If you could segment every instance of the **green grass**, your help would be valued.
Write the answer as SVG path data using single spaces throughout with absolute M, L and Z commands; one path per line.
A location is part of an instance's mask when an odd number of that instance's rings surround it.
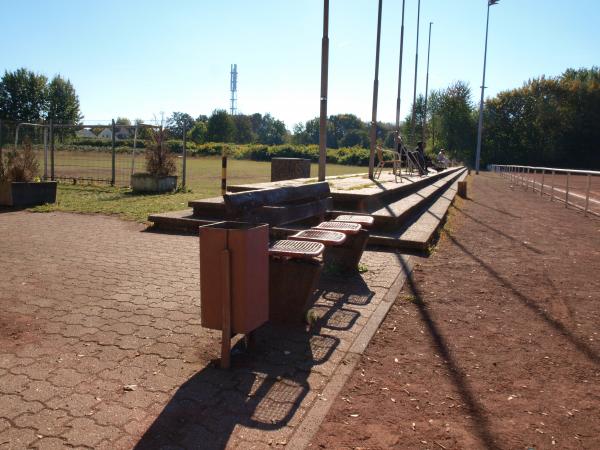
M 97 214 L 117 215 L 123 218 L 145 223 L 149 214 L 186 209 L 190 200 L 212 197 L 220 195 L 221 159 L 217 158 L 206 158 L 189 158 L 187 162 L 187 192 L 157 195 L 133 195 L 130 189 L 100 185 L 91 185 L 59 183 L 56 204 L 35 207 L 30 209 L 37 212 L 64 211 Z M 57 152 L 56 163 L 56 175 L 67 176 L 80 172 L 84 163 L 90 165 L 89 173 L 91 177 L 104 177 L 106 169 L 110 171 L 110 154 L 96 153 L 84 161 L 81 155 Z M 238 184 L 254 182 L 265 182 L 270 180 L 270 163 L 242 160 L 228 160 L 228 184 Z M 365 167 L 338 165 L 327 165 L 327 176 L 334 176 L 367 171 Z M 131 158 L 117 160 L 117 180 L 128 180 L 131 166 Z M 316 176 L 318 167 L 314 163 L 311 167 L 311 176 Z M 141 170 L 143 155 L 135 166 Z M 92 166 L 104 168 L 92 170 Z

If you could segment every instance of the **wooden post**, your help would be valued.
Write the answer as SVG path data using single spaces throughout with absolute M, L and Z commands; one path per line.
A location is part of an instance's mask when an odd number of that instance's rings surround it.
M 226 191 L 227 181 L 227 157 L 225 153 L 223 153 L 222 156 L 222 165 L 221 186 L 221 195 L 225 195 Z
M 53 182 L 55 179 L 55 146 L 54 137 L 53 122 L 54 121 L 50 120 L 50 132 L 49 130 L 50 136 L 50 163 L 51 173 L 50 177 Z
M 324 0 L 324 10 L 322 48 L 321 71 L 320 112 L 319 145 L 319 156 L 318 181 L 324 181 L 326 176 L 326 156 L 327 134 L 327 106 L 328 84 L 328 60 L 329 48 L 328 29 L 329 7 L 329 0 Z
M 231 295 L 230 272 L 230 251 L 226 249 L 221 252 L 222 284 L 223 293 L 222 297 L 223 301 L 222 308 L 222 341 L 220 367 L 223 369 L 230 369 L 231 339 L 232 334 L 231 323 Z
M 458 184 L 458 195 L 463 198 L 468 198 L 467 193 L 467 182 L 465 181 L 459 181 Z
M 375 69 L 375 73 L 373 86 L 372 115 L 370 135 L 370 147 L 369 170 L 369 178 L 373 180 L 374 174 L 374 166 L 376 145 L 377 133 L 377 115 L 378 93 L 378 78 L 379 68 L 380 46 L 381 27 L 382 5 L 382 0 L 379 0 L 378 5 L 378 18 L 377 27 L 376 48 Z
M 565 197 L 565 208 L 568 208 L 569 201 L 568 203 L 569 197 L 569 186 L 570 176 L 570 172 L 567 172 L 566 188 Z
M 116 170 L 115 166 L 116 162 L 116 135 L 115 137 L 116 131 L 116 127 L 114 119 L 112 121 L 112 147 L 111 170 L 111 186 L 115 186 Z
M 585 204 L 584 215 L 586 216 L 588 215 L 589 205 L 589 200 L 591 185 L 591 174 L 588 174 L 587 177 L 586 199 Z

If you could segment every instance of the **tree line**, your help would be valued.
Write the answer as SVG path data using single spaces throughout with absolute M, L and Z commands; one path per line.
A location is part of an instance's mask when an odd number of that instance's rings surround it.
M 589 169 L 600 169 L 600 81 L 600 68 L 569 69 L 557 77 L 543 76 L 528 80 L 521 87 L 501 92 L 485 101 L 483 127 L 481 162 L 483 168 L 488 164 L 510 164 Z M 415 142 L 421 135 L 433 151 L 443 148 L 453 157 L 473 166 L 475 155 L 479 109 L 472 99 L 469 84 L 459 81 L 444 89 L 431 92 L 426 109 L 423 96 L 419 96 L 415 103 L 416 117 L 416 130 L 413 134 L 408 116 L 402 127 L 402 135 Z
M 483 167 L 490 163 L 539 165 L 561 167 L 600 169 L 600 68 L 594 67 L 590 69 L 569 69 L 557 77 L 541 77 L 529 80 L 521 87 L 499 93 L 485 102 L 481 163 Z M 427 145 L 427 151 L 436 154 L 442 147 L 449 156 L 470 165 L 474 164 L 479 106 L 473 101 L 470 85 L 459 80 L 445 88 L 431 91 L 426 100 L 423 95 L 418 96 L 414 105 L 414 121 L 412 111 L 401 123 L 401 135 L 405 144 L 412 148 L 422 139 Z M 282 121 L 269 114 L 230 114 L 218 108 L 210 116 L 202 115 L 195 118 L 185 112 L 174 112 L 164 124 L 172 139 L 181 139 L 185 130 L 187 139 L 197 144 L 212 142 L 222 143 L 278 145 L 285 144 L 310 145 L 319 143 L 319 117 L 296 124 L 290 133 Z M 58 75 L 51 79 L 23 68 L 12 72 L 6 71 L 0 82 L 0 119 L 21 122 L 38 122 L 51 119 L 58 123 L 79 123 L 82 119 L 78 97 L 70 81 Z M 327 117 L 327 146 L 332 149 L 356 147 L 368 149 L 370 124 L 351 114 L 337 114 Z M 394 147 L 395 128 L 393 124 L 378 121 L 376 129 L 378 144 L 388 147 Z M 119 117 L 116 125 L 132 125 L 129 119 Z

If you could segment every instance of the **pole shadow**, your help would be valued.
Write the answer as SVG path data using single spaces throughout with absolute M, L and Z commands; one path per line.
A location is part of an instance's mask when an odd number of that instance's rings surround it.
M 572 346 L 590 360 L 593 364 L 600 365 L 600 355 L 587 344 L 574 335 L 565 325 L 552 317 L 539 306 L 534 300 L 520 292 L 516 287 L 489 265 L 470 251 L 452 235 L 443 229 L 449 240 L 468 256 L 475 261 L 503 286 L 509 290 L 521 303 L 533 312 L 559 334 L 565 338 Z
M 416 305 L 422 321 L 425 325 L 436 349 L 442 358 L 446 363 L 446 368 L 453 382 L 468 410 L 474 424 L 474 430 L 483 445 L 483 448 L 490 449 L 500 449 L 499 445 L 495 443 L 494 437 L 491 432 L 490 425 L 485 413 L 483 406 L 478 402 L 467 381 L 467 378 L 452 354 L 445 339 L 428 311 L 428 306 L 423 299 L 422 294 L 413 277 L 412 272 L 404 260 L 399 255 L 398 259 L 404 270 L 407 275 L 406 282 L 414 298 L 414 304 Z

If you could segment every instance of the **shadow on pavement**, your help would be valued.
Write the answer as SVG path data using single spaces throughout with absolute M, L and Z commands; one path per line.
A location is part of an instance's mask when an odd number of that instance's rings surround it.
M 217 450 L 236 443 L 246 445 L 253 443 L 260 446 L 285 442 L 290 438 L 295 424 L 299 423 L 309 403 L 302 405 L 303 401 L 321 387 L 320 383 L 334 370 L 331 364 L 326 366 L 340 343 L 340 338 L 331 334 L 327 330 L 339 333 L 352 327 L 361 313 L 352 309 L 352 305 L 364 305 L 371 301 L 373 294 L 359 275 L 348 279 L 327 278 L 320 283 L 321 287 L 315 294 L 317 317 L 311 327 L 266 325 L 255 331 L 255 343 L 249 351 L 245 349 L 241 339 L 232 350 L 232 370 L 221 370 L 213 363 L 190 378 L 180 387 L 141 438 L 135 449 L 179 448 Z

